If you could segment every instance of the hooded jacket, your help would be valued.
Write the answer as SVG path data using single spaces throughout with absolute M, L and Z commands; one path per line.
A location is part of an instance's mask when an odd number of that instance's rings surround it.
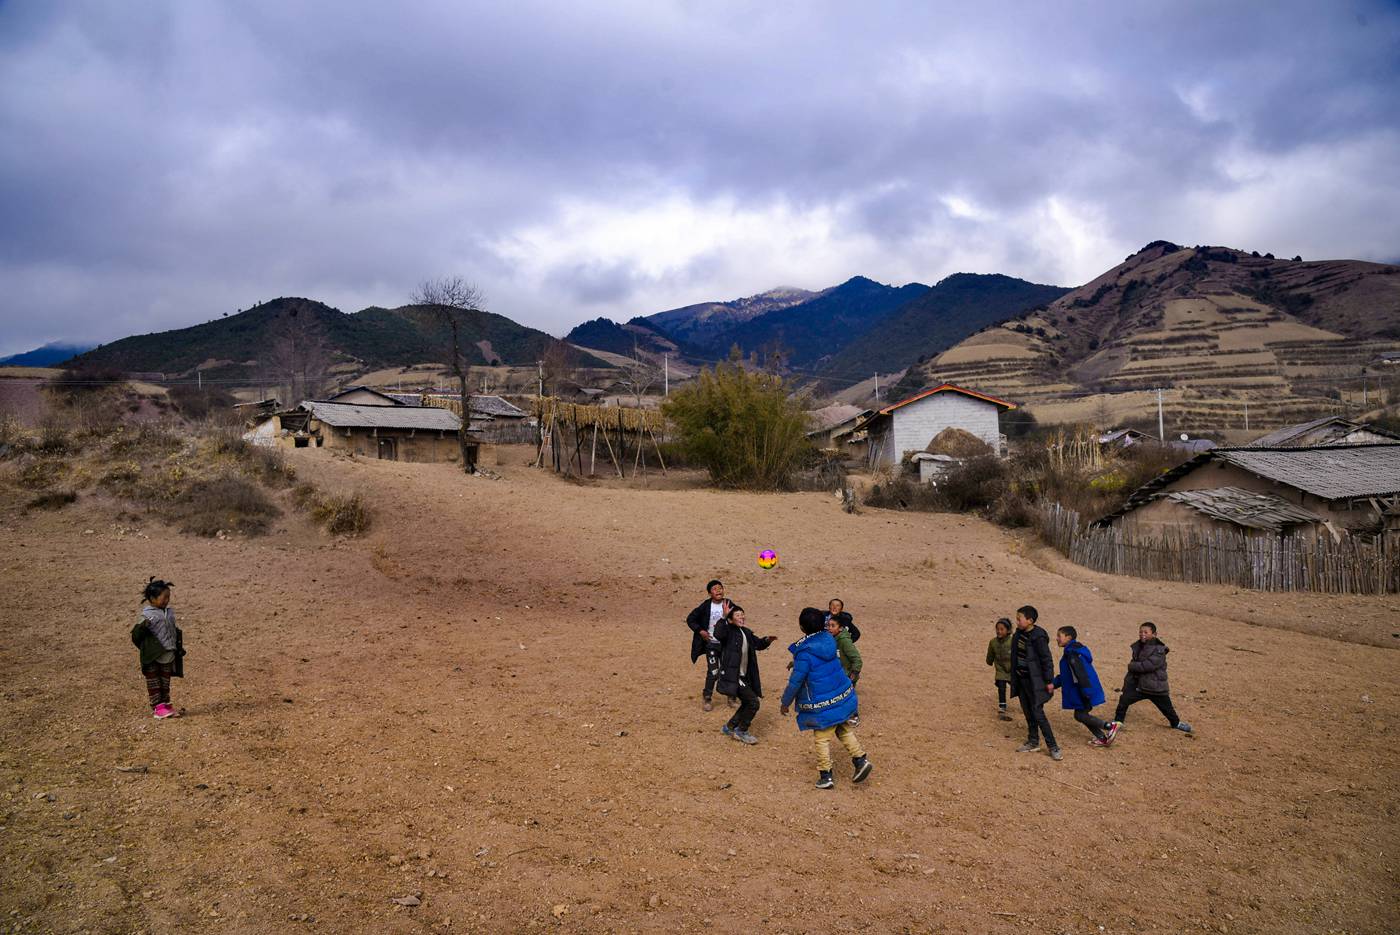
M 740 684 L 740 670 L 743 669 L 743 683 L 761 698 L 762 692 L 757 652 L 768 648 L 772 639 L 757 637 L 751 629 L 721 619 L 712 634 L 723 644 L 720 653 L 720 673 L 715 688 L 721 694 L 732 697 L 737 697 Z M 747 660 L 745 665 L 745 645 L 747 649 Z
M 1139 640 L 1134 642 L 1131 647 L 1132 656 L 1124 682 L 1124 690 L 1135 690 L 1144 694 L 1168 695 L 1169 691 L 1167 672 L 1167 659 L 1168 647 L 1155 637 L 1145 641 Z
M 858 681 L 863 664 L 863 660 L 859 651 L 854 645 L 855 637 L 850 633 L 848 628 L 843 627 L 835 636 L 838 653 L 838 657 L 843 669 L 853 685 Z
M 842 724 L 857 713 L 856 690 L 840 665 L 835 639 L 824 630 L 807 636 L 788 647 L 793 656 L 793 670 L 782 698 L 782 706 L 796 705 L 798 730 L 822 729 Z
M 1053 685 L 1061 691 L 1062 708 L 1070 710 L 1087 710 L 1105 702 L 1105 694 L 1093 665 L 1091 651 L 1077 640 L 1065 645 L 1059 666 L 1059 674 L 1054 680 Z

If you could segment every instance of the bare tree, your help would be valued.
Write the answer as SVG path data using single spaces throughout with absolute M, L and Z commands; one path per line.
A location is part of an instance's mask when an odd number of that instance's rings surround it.
M 301 399 L 314 398 L 322 391 L 331 361 L 331 355 L 321 324 L 310 312 L 293 308 L 279 322 L 272 334 L 271 351 L 266 365 L 273 382 L 285 391 L 284 405 L 293 406 Z
M 546 348 L 540 360 L 540 377 L 547 395 L 558 395 L 562 384 L 573 379 L 578 367 L 580 356 L 576 348 L 565 340 L 553 339 Z
M 462 424 L 459 436 L 461 462 L 465 472 L 474 473 L 475 465 L 469 444 L 470 410 L 471 396 L 468 384 L 470 368 L 464 355 L 462 332 L 464 314 L 482 311 L 483 297 L 476 287 L 459 276 L 445 276 L 421 282 L 410 298 L 411 304 L 423 306 L 449 329 L 451 337 L 451 365 L 457 380 L 461 402 Z
M 638 408 L 642 407 L 642 399 L 647 393 L 661 378 L 661 368 L 656 365 L 655 361 L 644 356 L 634 341 L 633 353 L 624 357 L 620 367 L 622 374 L 618 382 L 634 396 Z

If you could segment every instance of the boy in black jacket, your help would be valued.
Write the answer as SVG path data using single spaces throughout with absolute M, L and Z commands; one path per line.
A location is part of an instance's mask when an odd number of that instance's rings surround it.
M 708 660 L 702 698 L 705 712 L 712 710 L 712 697 L 716 681 L 719 675 L 719 656 L 721 645 L 714 635 L 715 626 L 733 610 L 740 609 L 725 597 L 723 584 L 718 580 L 711 580 L 705 587 L 710 596 L 687 615 L 686 624 L 693 634 L 691 652 L 692 665 L 702 654 Z
M 1180 720 L 1170 699 L 1167 672 L 1167 660 L 1168 648 L 1157 637 L 1157 628 L 1153 622 L 1145 622 L 1139 629 L 1139 639 L 1131 645 L 1131 658 L 1115 713 L 1115 721 L 1124 722 L 1129 707 L 1139 701 L 1146 699 L 1152 701 L 1173 728 L 1188 734 L 1194 732 L 1190 724 Z
M 1047 632 L 1037 625 L 1038 613 L 1034 606 L 1027 605 L 1018 609 L 1016 616 L 1016 632 L 1013 637 L 1011 660 L 1011 694 L 1019 700 L 1027 723 L 1028 735 L 1025 743 L 1016 752 L 1034 752 L 1039 750 L 1039 735 L 1043 733 L 1051 759 L 1058 761 L 1062 759 L 1062 754 L 1044 711 L 1044 706 L 1054 694 L 1054 669 Z
M 759 710 L 762 693 L 757 651 L 764 650 L 776 640 L 776 636 L 758 637 L 745 624 L 745 615 L 742 609 L 736 608 L 716 625 L 714 633 L 722 645 L 720 656 L 720 672 L 716 687 L 720 693 L 739 700 L 740 706 L 721 732 L 745 744 L 757 744 L 757 739 L 749 731 L 753 719 Z

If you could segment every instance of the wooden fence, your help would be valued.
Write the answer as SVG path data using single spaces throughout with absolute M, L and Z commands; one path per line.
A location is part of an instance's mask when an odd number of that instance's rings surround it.
M 1146 531 L 1128 524 L 1086 529 L 1078 513 L 1055 504 L 1041 512 L 1039 526 L 1042 538 L 1076 563 L 1097 571 L 1161 580 L 1230 585 L 1260 590 L 1374 594 L 1400 593 L 1400 544 L 1381 535 L 1373 539 L 1345 534 L 1338 540 L 1329 535 L 1293 536 L 1249 535 L 1237 531 L 1188 528 Z

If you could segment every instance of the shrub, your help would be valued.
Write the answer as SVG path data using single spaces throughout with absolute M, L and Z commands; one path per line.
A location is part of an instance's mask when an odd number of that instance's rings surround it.
M 230 410 L 236 402 L 235 397 L 227 390 L 217 386 L 201 387 L 191 384 L 177 384 L 168 387 L 169 398 L 182 415 L 191 420 L 200 420 L 216 414 Z
M 672 395 L 662 410 L 675 426 L 677 438 L 689 460 L 706 468 L 715 484 L 725 487 L 772 490 L 786 487 L 812 447 L 806 436 L 806 416 L 797 400 L 790 396 L 782 378 L 773 374 L 748 372 L 736 362 L 720 363 L 712 370 L 702 370 L 697 380 Z
M 65 454 L 70 450 L 71 442 L 67 427 L 59 420 L 49 416 L 43 420 L 39 427 L 39 434 L 35 449 L 44 453 L 58 455 Z
M 259 486 L 240 476 L 226 474 L 195 481 L 166 509 L 167 514 L 178 523 L 183 532 L 210 537 L 223 530 L 253 534 L 265 532 L 269 521 L 280 513 Z
M 57 376 L 50 379 L 46 387 L 52 392 L 67 399 L 100 393 L 110 387 L 123 384 L 126 378 L 124 373 L 111 367 L 81 363 L 65 369 Z
M 23 465 L 18 474 L 17 480 L 20 486 L 30 489 L 40 490 L 50 487 L 61 477 L 68 472 L 69 466 L 65 461 L 48 458 L 37 458 Z
M 324 525 L 327 531 L 334 535 L 359 535 L 369 528 L 371 521 L 370 513 L 362 495 L 357 492 L 346 494 L 334 494 L 318 497 L 311 509 L 311 514 L 316 521 Z
M 45 493 L 30 500 L 26 505 L 28 509 L 59 509 L 74 502 L 78 499 L 78 494 L 71 490 L 64 490 Z

